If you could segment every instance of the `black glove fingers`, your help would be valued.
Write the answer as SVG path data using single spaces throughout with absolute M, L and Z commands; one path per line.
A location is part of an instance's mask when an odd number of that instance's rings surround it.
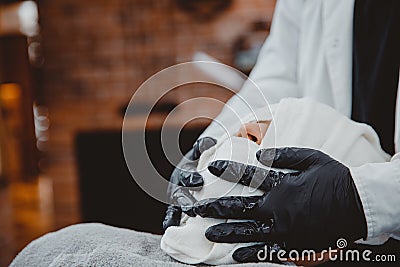
M 174 204 L 180 207 L 180 209 L 188 215 L 195 218 L 196 214 L 192 211 L 193 206 L 197 201 L 197 199 L 184 187 L 176 187 L 176 188 L 172 195 L 172 199 Z
M 174 185 L 177 185 L 187 187 L 194 187 L 190 190 L 196 190 L 195 186 L 196 187 L 200 187 L 198 190 L 201 188 L 204 183 L 202 176 L 197 172 L 197 161 L 192 161 L 187 159 L 188 155 L 192 154 L 194 150 L 190 150 L 185 156 L 179 163 L 175 168 L 172 173 L 169 180 L 170 184 L 169 187 L 172 187 L 172 189 L 168 188 L 168 195 L 172 195 L 170 192 L 174 190 Z
M 237 243 L 260 242 L 265 242 L 265 240 L 271 240 L 270 236 L 273 225 L 271 221 L 268 222 L 250 221 L 249 222 L 245 222 L 223 223 L 209 227 L 205 234 L 208 239 L 213 242 L 226 243 Z
M 202 187 L 204 183 L 204 181 L 201 175 L 196 171 L 189 171 L 181 170 L 179 174 L 179 185 L 183 186 L 184 187 L 190 187 L 190 190 L 197 191 L 201 190 Z
M 260 187 L 260 189 L 264 191 L 264 192 L 268 192 L 274 187 L 275 187 L 280 184 L 282 180 L 287 174 L 286 174 L 282 172 L 271 170 L 269 170 L 267 175 L 264 179 Z
M 281 248 L 279 244 L 271 243 L 255 245 L 252 246 L 239 248 L 235 251 L 232 256 L 234 260 L 241 263 L 260 262 L 265 262 L 282 263 L 278 258 L 278 252 Z
M 266 165 L 272 163 L 272 167 L 278 168 L 291 169 L 303 171 L 309 168 L 310 166 L 315 165 L 325 160 L 330 159 L 327 155 L 317 150 L 307 148 L 285 147 L 286 148 L 266 149 L 262 149 L 257 152 L 256 157 L 262 164 Z
M 212 174 L 225 180 L 231 182 L 235 183 L 239 182 L 248 187 L 251 183 L 252 179 L 256 178 L 258 180 L 263 180 L 266 176 L 269 171 L 258 167 L 237 162 L 233 161 L 225 160 L 218 160 L 210 163 L 208 169 Z
M 168 208 L 167 208 L 165 217 L 163 222 L 163 226 L 164 232 L 168 227 L 172 226 L 176 226 L 180 225 L 181 215 L 182 212 L 180 208 L 179 207 L 170 205 Z
M 200 190 L 204 183 L 202 176 L 197 171 L 198 160 L 202 152 L 213 146 L 218 142 L 215 139 L 206 137 L 197 141 L 192 149 L 186 154 L 173 171 L 170 177 L 167 193 L 168 199 L 177 206 L 169 206 L 166 212 L 166 215 L 163 222 L 163 226 L 164 230 L 171 226 L 176 226 L 180 224 L 182 209 L 178 206 L 183 204 L 183 210 L 189 214 L 187 215 L 195 216 L 195 214 L 191 213 L 191 205 L 197 201 L 190 193 L 186 187 L 189 187 L 192 191 Z
M 235 183 L 239 182 L 246 169 L 246 165 L 244 164 L 232 161 L 224 160 L 218 160 L 212 162 L 208 165 L 208 169 L 210 173 L 225 180 L 230 182 Z
M 208 199 L 200 201 L 195 204 L 191 210 L 193 213 L 202 217 L 206 217 L 226 219 L 253 219 L 254 214 L 257 208 L 258 208 L 259 202 L 262 198 L 262 196 L 243 197 L 239 196 L 232 196 L 228 197 L 224 197 L 216 199 Z
M 256 166 L 244 164 L 232 161 L 222 160 L 218 160 L 210 163 L 208 169 L 212 174 L 225 180 L 231 182 L 235 183 L 240 182 L 241 184 L 262 190 L 266 192 L 270 190 L 274 186 L 278 185 L 285 173 L 260 168 Z
M 193 151 L 191 159 L 194 160 L 198 160 L 203 152 L 216 145 L 217 144 L 217 140 L 213 138 L 209 137 L 205 137 L 196 141 L 194 145 L 193 146 Z

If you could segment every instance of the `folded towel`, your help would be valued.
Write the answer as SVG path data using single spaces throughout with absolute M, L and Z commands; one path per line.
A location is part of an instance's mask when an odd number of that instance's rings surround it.
M 255 157 L 256 151 L 262 147 L 267 148 L 291 146 L 319 149 L 348 166 L 357 166 L 370 162 L 385 162 L 391 158 L 380 148 L 378 136 L 371 127 L 352 121 L 328 106 L 316 102 L 310 99 L 294 99 L 288 98 L 270 108 L 273 112 L 273 122 L 267 132 L 260 146 L 255 143 L 243 138 L 233 137 L 222 138 L 217 145 L 203 153 L 199 161 L 198 170 L 204 178 L 204 188 L 200 191 L 192 193 L 199 200 L 230 195 L 261 195 L 262 191 L 251 189 L 243 185 L 230 183 L 212 175 L 207 169 L 208 164 L 214 160 L 225 159 L 260 166 Z M 239 247 L 252 244 L 218 244 L 208 241 L 205 237 L 205 232 L 207 228 L 218 223 L 235 221 L 217 219 L 183 216 L 180 226 L 168 228 L 161 240 L 161 248 L 172 257 L 179 261 L 191 264 L 203 263 L 212 264 L 225 264 L 236 263 L 232 258 L 232 253 Z M 260 119 L 256 114 L 262 114 L 264 110 L 259 110 L 247 118 L 246 122 Z
M 105 267 L 130 267 L 134 266 L 165 267 L 183 267 L 188 265 L 179 263 L 173 260 L 160 249 L 159 245 L 161 236 L 103 225 L 96 223 L 74 225 L 52 233 L 47 234 L 33 241 L 18 254 L 9 267 L 27 267 L 31 266 L 38 267 L 42 266 L 51 267 L 71 267 L 76 266 Z M 257 264 L 245 264 L 239 266 L 248 267 L 257 267 Z

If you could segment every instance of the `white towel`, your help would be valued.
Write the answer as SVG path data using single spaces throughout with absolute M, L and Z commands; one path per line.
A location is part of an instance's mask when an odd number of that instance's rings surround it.
M 255 157 L 256 151 L 262 147 L 283 147 L 287 146 L 304 147 L 319 149 L 348 166 L 357 166 L 370 162 L 385 162 L 391 158 L 381 149 L 377 135 L 372 128 L 364 124 L 354 122 L 327 106 L 316 102 L 310 99 L 290 99 L 285 99 L 272 107 L 274 118 L 270 127 L 260 146 L 255 143 L 243 138 L 233 137 L 218 141 L 218 145 L 204 152 L 199 161 L 198 170 L 202 175 L 205 183 L 203 189 L 198 192 L 193 192 L 194 196 L 199 200 L 230 195 L 262 195 L 261 191 L 225 181 L 214 176 L 208 172 L 207 167 L 210 162 L 219 159 L 227 159 L 248 164 L 260 166 Z M 161 240 L 161 248 L 173 258 L 184 263 L 194 264 L 203 263 L 216 265 L 235 263 L 231 254 L 239 247 L 251 244 L 218 244 L 208 241 L 204 235 L 207 228 L 213 225 L 232 220 L 226 220 L 183 216 L 180 226 L 168 228 Z M 246 121 L 254 120 L 254 115 Z M 255 112 L 259 114 L 263 112 Z

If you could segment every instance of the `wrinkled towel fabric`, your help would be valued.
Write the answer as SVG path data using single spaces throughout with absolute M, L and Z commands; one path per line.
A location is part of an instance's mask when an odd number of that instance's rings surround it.
M 318 149 L 328 154 L 348 166 L 359 166 L 366 163 L 387 161 L 391 158 L 380 147 L 378 136 L 370 126 L 352 121 L 328 106 L 316 102 L 308 98 L 300 99 L 288 98 L 271 107 L 273 114 L 273 120 L 260 146 L 255 143 L 243 138 L 233 137 L 224 137 L 219 140 L 218 145 L 204 152 L 199 160 L 198 171 L 202 174 L 205 183 L 202 190 L 193 193 L 197 200 L 233 195 L 241 195 L 246 196 L 263 194 L 258 190 L 253 190 L 248 187 L 228 182 L 213 176 L 207 169 L 208 164 L 214 160 L 227 159 L 244 163 L 260 166 L 255 157 L 256 151 L 261 148 L 284 147 L 304 147 Z M 207 218 L 183 216 L 180 226 L 168 228 L 161 240 L 161 247 L 165 252 L 178 261 L 191 264 L 204 263 L 214 265 L 236 263 L 232 258 L 232 253 L 244 244 L 218 244 L 208 241 L 205 237 L 205 232 L 207 228 L 218 223 L 235 221 Z M 263 114 L 263 110 L 258 110 L 245 121 L 272 119 L 256 115 Z
M 149 267 L 183 267 L 188 265 L 176 262 L 162 251 L 159 246 L 161 236 L 157 235 L 118 228 L 96 223 L 88 224 L 77 224 L 43 236 L 33 241 L 20 252 L 9 267 L 70 267 L 79 266 L 102 267 L 138 267 L 142 266 Z M 257 264 L 247 264 L 239 266 L 248 267 L 257 267 Z

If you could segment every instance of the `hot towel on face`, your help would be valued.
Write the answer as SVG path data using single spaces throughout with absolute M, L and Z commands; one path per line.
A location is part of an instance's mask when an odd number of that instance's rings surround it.
M 324 152 L 348 166 L 355 167 L 367 163 L 388 161 L 390 157 L 381 149 L 377 135 L 372 128 L 364 124 L 357 123 L 352 121 L 332 108 L 309 99 L 292 99 L 288 98 L 273 106 L 273 122 L 267 132 L 260 146 L 255 143 L 243 138 L 233 137 L 223 137 L 218 141 L 218 145 L 204 152 L 199 161 L 198 170 L 204 178 L 204 186 L 202 190 L 193 193 L 197 200 L 233 195 L 241 195 L 246 196 L 263 194 L 258 190 L 253 190 L 245 186 L 228 182 L 212 175 L 207 169 L 209 163 L 216 160 L 230 160 L 260 166 L 255 157 L 257 150 L 261 148 L 282 147 L 288 146 L 313 148 Z M 172 257 L 182 262 L 193 264 L 201 263 L 214 264 L 224 264 L 235 263 L 231 256 L 234 250 L 242 246 L 247 246 L 252 244 L 218 244 L 208 241 L 205 236 L 205 232 L 210 226 L 224 222 L 230 222 L 235 220 L 226 220 L 207 218 L 183 216 L 180 226 L 168 228 L 161 241 L 161 248 Z M 255 119 L 251 115 L 245 123 Z

